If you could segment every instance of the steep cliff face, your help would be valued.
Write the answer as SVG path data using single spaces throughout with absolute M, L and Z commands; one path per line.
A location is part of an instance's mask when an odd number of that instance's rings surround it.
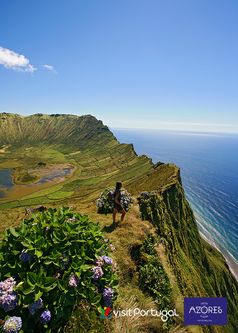
M 180 178 L 179 169 L 174 166 L 174 173 L 167 184 L 162 184 L 158 187 L 156 182 L 152 181 L 169 166 L 161 165 L 156 168 L 154 172 L 147 180 L 147 184 L 142 184 L 144 192 L 139 199 L 142 218 L 149 220 L 156 226 L 158 235 L 162 238 L 166 249 L 166 253 L 175 275 L 181 292 L 184 297 L 227 297 L 228 303 L 229 322 L 227 326 L 223 327 L 204 327 L 203 332 L 237 332 L 238 305 L 238 283 L 230 272 L 225 260 L 219 252 L 201 239 L 193 213 L 186 199 Z
M 117 143 L 117 141 L 113 135 L 103 123 L 90 115 L 80 116 L 56 114 L 49 115 L 41 114 L 37 114 L 25 117 L 16 114 L 0 113 L 0 145 L 7 144 L 13 144 L 18 146 L 46 144 L 60 144 L 77 145 L 77 147 L 83 147 L 97 143 L 104 144 L 111 142 Z

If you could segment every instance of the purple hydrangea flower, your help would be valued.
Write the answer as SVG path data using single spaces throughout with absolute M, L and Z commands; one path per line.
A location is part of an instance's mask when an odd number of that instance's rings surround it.
M 71 275 L 69 279 L 69 283 L 68 283 L 70 287 L 76 288 L 77 287 L 78 287 L 79 280 L 77 276 L 74 274 L 72 275 Z
M 113 263 L 113 262 L 112 258 L 111 258 L 107 256 L 102 256 L 102 258 L 105 264 L 112 265 Z
M 102 257 L 98 257 L 96 261 L 95 262 L 96 265 L 98 266 L 102 266 L 104 263 L 104 261 Z
M 43 325 L 44 324 L 48 323 L 51 319 L 51 312 L 48 310 L 44 310 L 46 311 L 43 311 L 40 317 L 40 321 Z
M 104 288 L 103 291 L 103 299 L 105 306 L 110 307 L 112 306 L 112 301 L 114 293 L 113 289 L 109 287 L 108 288 Z
M 13 291 L 13 288 L 16 284 L 16 280 L 15 282 L 14 278 L 11 277 L 9 278 L 4 281 L 0 282 L 0 296 L 3 293 L 8 292 L 8 293 Z
M 14 286 L 16 285 L 16 280 L 15 282 L 14 278 L 9 278 L 4 281 L 0 282 L 0 307 L 2 307 L 6 313 L 7 312 L 13 310 L 17 305 L 17 295 L 15 291 L 13 291 Z
M 97 280 L 104 274 L 102 268 L 100 266 L 96 266 L 92 268 L 93 274 L 93 279 L 96 280 Z
M 19 332 L 22 326 L 22 321 L 21 317 L 18 317 L 14 316 L 9 318 L 5 321 L 3 328 L 3 331 L 7 333 L 15 333 Z
M 34 315 L 37 311 L 38 310 L 42 308 L 43 306 L 43 301 L 40 297 L 38 300 L 29 305 L 29 311 L 31 315 Z
M 0 305 L 6 313 L 7 312 L 13 310 L 17 305 L 17 296 L 16 292 L 9 292 L 11 293 L 6 292 L 0 296 Z
M 30 261 L 32 258 L 30 254 L 25 251 L 27 250 L 23 250 L 20 255 L 19 257 L 21 261 L 26 262 Z

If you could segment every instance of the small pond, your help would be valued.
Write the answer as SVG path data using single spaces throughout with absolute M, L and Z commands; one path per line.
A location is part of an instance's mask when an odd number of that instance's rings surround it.
M 64 177 L 68 175 L 72 172 L 72 167 L 68 167 L 68 168 L 56 170 L 52 170 L 46 175 L 42 176 L 42 178 L 35 183 L 34 184 L 30 184 L 18 185 L 19 186 L 32 186 L 46 183 L 61 177 Z M 6 190 L 8 190 L 15 186 L 13 182 L 12 175 L 12 169 L 0 169 L 0 198 L 4 198 L 6 194 Z
M 5 191 L 3 190 L 9 189 L 14 186 L 14 185 L 11 174 L 12 173 L 12 169 L 4 169 L 0 170 L 0 198 L 5 196 Z

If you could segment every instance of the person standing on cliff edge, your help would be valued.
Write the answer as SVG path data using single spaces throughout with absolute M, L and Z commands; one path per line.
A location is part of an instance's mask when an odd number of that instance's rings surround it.
M 122 223 L 126 214 L 126 212 L 124 208 L 122 207 L 121 202 L 121 192 L 122 184 L 121 182 L 117 182 L 114 194 L 114 200 L 113 205 L 114 203 L 113 214 L 113 224 L 117 223 L 116 222 L 116 215 L 117 213 L 121 213 L 121 221 Z

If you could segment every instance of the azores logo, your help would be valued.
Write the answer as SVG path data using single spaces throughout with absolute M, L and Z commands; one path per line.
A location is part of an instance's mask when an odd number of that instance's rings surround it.
M 200 298 L 184 298 L 184 325 L 227 325 L 227 302 L 226 298 Z

